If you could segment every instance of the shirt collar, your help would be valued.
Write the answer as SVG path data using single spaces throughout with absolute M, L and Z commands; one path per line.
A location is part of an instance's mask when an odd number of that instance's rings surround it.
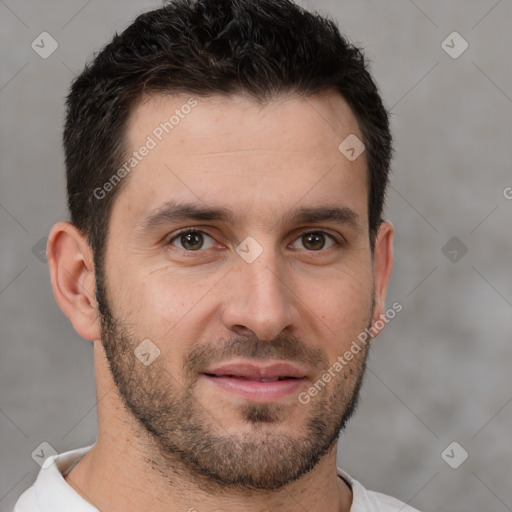
M 40 510 L 44 511 L 49 510 L 53 512 L 69 512 L 71 509 L 74 512 L 98 512 L 98 509 L 93 506 L 81 496 L 65 481 L 64 477 L 72 468 L 90 449 L 93 445 L 73 450 L 60 454 L 48 457 L 45 461 L 34 484 L 35 492 Z

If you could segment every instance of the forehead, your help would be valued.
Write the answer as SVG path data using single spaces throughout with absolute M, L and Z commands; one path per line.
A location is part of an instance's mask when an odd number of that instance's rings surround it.
M 254 216 L 256 210 L 276 216 L 301 202 L 306 206 L 315 206 L 320 202 L 329 203 L 342 202 L 365 217 L 367 190 L 367 174 L 365 153 L 352 162 L 342 154 L 338 146 L 349 136 L 363 140 L 356 118 L 347 103 L 339 94 L 332 92 L 303 98 L 286 95 L 260 106 L 249 97 L 238 95 L 230 96 L 193 97 L 187 94 L 146 96 L 134 109 L 127 125 L 126 135 L 132 166 L 128 165 L 127 181 L 117 200 L 127 221 L 136 222 L 170 200 L 202 202 L 206 204 L 222 204 L 243 216 Z

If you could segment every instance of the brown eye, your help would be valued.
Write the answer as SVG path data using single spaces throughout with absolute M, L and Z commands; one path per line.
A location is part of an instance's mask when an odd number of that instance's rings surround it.
M 302 242 L 303 247 L 309 251 L 319 251 L 323 249 L 328 249 L 337 243 L 336 242 L 333 236 L 325 232 L 321 231 L 314 231 L 312 232 L 308 232 L 301 235 L 298 240 Z M 332 242 L 330 246 L 326 247 L 326 243 L 329 241 Z
M 175 245 L 174 242 L 177 241 L 180 243 L 181 247 L 178 246 L 178 248 L 188 251 L 197 251 L 205 248 L 209 248 L 214 245 L 212 244 L 208 247 L 204 247 L 205 243 L 205 237 L 213 240 L 210 236 L 205 233 L 201 231 L 195 230 L 184 230 L 170 240 L 169 242 L 171 245 Z

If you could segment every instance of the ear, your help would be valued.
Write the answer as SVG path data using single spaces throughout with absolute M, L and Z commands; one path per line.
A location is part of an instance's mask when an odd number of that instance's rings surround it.
M 375 244 L 373 264 L 374 270 L 374 310 L 372 320 L 372 332 L 376 332 L 375 337 L 381 332 L 385 324 L 385 301 L 388 284 L 391 276 L 393 263 L 393 245 L 394 227 L 390 222 L 385 221 L 380 224 Z
M 92 341 L 100 339 L 100 325 L 95 294 L 96 283 L 95 278 L 93 254 L 86 240 L 76 227 L 68 222 L 59 222 L 51 230 L 47 245 L 47 257 L 49 264 L 52 288 L 57 302 L 64 313 L 68 317 L 77 333 L 83 337 Z

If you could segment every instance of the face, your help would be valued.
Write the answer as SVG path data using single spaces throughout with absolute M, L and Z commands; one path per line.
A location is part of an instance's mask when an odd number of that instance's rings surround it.
M 152 146 L 132 170 L 113 206 L 103 273 L 98 276 L 98 300 L 102 305 L 102 337 L 113 377 L 129 413 L 154 439 L 162 456 L 170 462 L 179 460 L 192 475 L 199 475 L 223 486 L 251 489 L 276 489 L 310 471 L 336 442 L 339 433 L 355 407 L 367 355 L 366 346 L 340 371 L 332 372 L 336 361 L 371 323 L 374 294 L 374 277 L 367 218 L 368 185 L 365 154 L 350 162 L 337 147 L 351 133 L 362 139 L 356 120 L 344 100 L 335 93 L 303 99 L 283 97 L 262 107 L 242 96 L 196 98 L 193 108 L 182 108 L 190 102 L 189 96 L 154 96 L 139 104 L 130 119 L 127 135 L 131 150 Z M 333 376 L 307 401 L 299 399 L 330 369 Z M 182 114 L 167 134 L 161 126 L 177 109 Z

